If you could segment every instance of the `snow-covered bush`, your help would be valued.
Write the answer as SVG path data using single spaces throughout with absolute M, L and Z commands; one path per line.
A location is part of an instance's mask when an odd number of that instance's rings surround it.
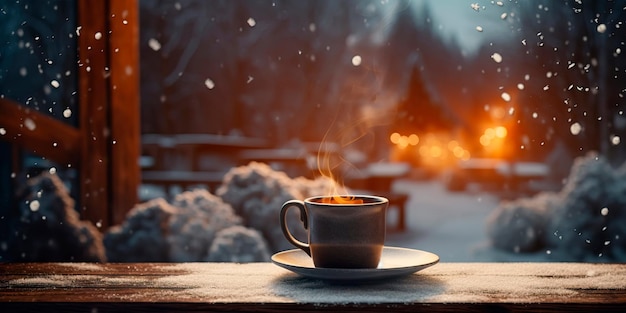
M 269 260 L 270 256 L 268 248 L 262 235 L 256 230 L 239 226 L 233 226 L 220 230 L 213 241 L 210 248 L 207 261 L 218 262 L 247 262 L 264 261 Z
M 320 178 L 313 181 L 302 177 L 294 179 L 290 178 L 283 172 L 276 171 L 264 163 L 252 162 L 247 165 L 233 168 L 225 175 L 223 183 L 215 193 L 232 206 L 237 214 L 243 217 L 246 226 L 259 230 L 267 240 L 273 252 L 294 248 L 284 237 L 279 222 L 279 213 L 283 204 L 288 200 L 297 199 L 302 200 L 310 196 L 326 194 L 334 188 L 334 183 L 331 179 Z M 299 219 L 299 214 L 291 212 L 296 214 L 288 214 L 288 223 L 295 237 L 305 239 L 306 233 Z
M 167 234 L 167 240 L 170 248 L 169 255 L 169 260 L 177 262 L 194 261 L 202 260 L 206 258 L 211 244 L 215 238 L 217 232 L 225 228 L 237 225 L 241 225 L 242 222 L 240 217 L 236 215 L 230 205 L 226 204 L 218 197 L 203 189 L 196 189 L 196 190 L 184 192 L 177 195 L 171 204 L 178 209 L 176 214 L 171 217 L 169 221 L 169 230 Z
M 576 160 L 568 180 L 560 194 L 564 202 L 551 213 L 551 220 L 547 230 L 549 248 L 553 247 L 558 250 L 565 260 L 605 262 L 616 261 L 626 261 L 626 172 L 623 168 L 619 170 L 614 169 L 604 158 L 594 154 L 590 154 L 585 157 Z
M 541 193 L 530 199 L 521 199 L 511 202 L 504 203 L 497 208 L 487 222 L 487 232 L 494 247 L 520 252 L 533 251 L 544 248 L 553 252 L 554 258 L 563 261 L 618 262 L 626 262 L 626 164 L 616 170 L 602 157 L 593 152 L 576 159 L 566 183 L 559 193 Z
M 214 252 L 209 251 L 222 230 L 241 225 L 241 218 L 235 214 L 231 206 L 206 190 L 197 190 L 184 192 L 176 196 L 171 204 L 160 198 L 135 206 L 129 213 L 122 225 L 111 228 L 105 236 L 105 244 L 110 261 L 127 262 L 149 261 L 154 262 L 178 262 L 216 260 L 232 260 L 269 261 L 269 254 L 266 245 L 262 238 L 256 241 L 246 240 L 246 247 L 251 251 L 244 251 L 240 249 L 215 249 Z M 232 251 L 240 251 L 242 255 L 234 255 Z M 227 255 L 217 255 L 223 251 L 227 251 Z
M 102 235 L 90 221 L 81 221 L 78 213 L 75 209 L 74 201 L 70 196 L 66 187 L 57 175 L 44 173 L 36 177 L 29 179 L 18 197 L 18 212 L 9 221 L 9 227 L 13 230 L 8 238 L 4 238 L 2 245 L 7 248 L 0 251 L 2 255 L 2 261 L 19 261 L 23 262 L 42 261 L 67 261 L 98 262 L 105 261 L 105 251 L 102 242 Z
M 123 223 L 119 225 L 111 227 L 104 237 L 104 243 L 106 250 L 108 260 L 112 262 L 167 262 L 169 259 L 169 246 L 165 236 L 169 233 L 168 223 L 171 216 L 177 214 L 177 209 L 161 198 L 157 198 L 148 202 L 136 205 L 127 215 Z
M 545 192 L 533 198 L 522 198 L 514 201 L 504 202 L 494 213 L 490 215 L 487 221 L 487 232 L 493 246 L 500 249 L 517 253 L 537 251 L 545 246 L 545 230 L 549 218 L 549 214 L 560 200 L 558 194 Z

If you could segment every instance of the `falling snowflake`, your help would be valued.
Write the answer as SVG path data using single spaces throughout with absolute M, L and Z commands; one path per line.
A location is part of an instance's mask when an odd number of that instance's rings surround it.
M 572 135 L 577 135 L 581 133 L 582 129 L 582 127 L 580 123 L 576 122 L 571 125 L 570 126 L 570 131 Z
M 254 27 L 256 25 L 256 21 L 252 18 L 248 18 L 247 23 L 250 27 Z
M 609 212 L 609 209 L 606 207 L 605 207 L 601 209 L 601 215 L 603 216 L 607 216 Z
M 498 53 L 494 53 L 491 55 L 491 59 L 492 59 L 497 63 L 501 63 L 502 61 L 502 56 Z
M 621 141 L 620 137 L 616 135 L 613 135 L 611 139 L 611 143 L 614 145 L 619 145 Z
M 157 39 L 151 38 L 150 40 L 149 38 L 148 44 L 151 49 L 155 51 L 159 51 L 161 48 L 162 47 L 160 43 Z
M 477 3 L 473 3 L 470 5 L 472 9 L 478 12 L 480 9 L 480 5 Z
M 597 32 L 602 33 L 604 33 L 607 29 L 606 24 L 599 24 L 597 27 Z
M 501 95 L 501 97 L 504 101 L 509 102 L 511 99 L 510 93 L 509 95 L 507 92 L 503 92 Z
M 36 129 L 36 125 L 34 121 L 32 119 L 28 118 L 27 117 L 24 121 L 24 125 L 28 130 L 32 131 Z
M 29 203 L 29 207 L 32 212 L 37 212 L 39 210 L 40 206 L 40 204 L 38 200 L 34 200 Z
M 209 89 L 213 89 L 215 86 L 215 84 L 211 79 L 207 78 L 204 83 L 205 83 L 205 86 Z
M 67 108 L 62 112 L 64 113 L 62 113 L 65 118 L 67 118 L 71 117 L 72 113 L 72 111 L 68 108 Z
M 480 26 L 476 26 L 476 30 L 479 32 L 483 32 L 483 28 Z
M 353 66 L 359 66 L 361 64 L 362 60 L 361 56 L 357 55 L 356 55 L 352 58 L 352 62 Z

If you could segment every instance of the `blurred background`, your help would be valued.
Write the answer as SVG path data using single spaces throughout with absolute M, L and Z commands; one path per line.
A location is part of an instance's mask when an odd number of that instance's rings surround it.
M 547 260 L 626 261 L 626 230 L 617 225 L 626 217 L 622 188 L 607 194 L 607 187 L 625 185 L 621 166 L 626 158 L 626 150 L 620 140 L 625 134 L 626 59 L 622 56 L 626 34 L 626 1 L 431 1 L 427 0 L 257 1 L 173 1 L 139 0 L 140 140 L 139 163 L 143 180 L 138 192 L 139 203 L 159 199 L 171 201 L 183 192 L 199 187 L 223 197 L 226 174 L 239 167 L 274 175 L 249 163 L 255 160 L 292 179 L 329 177 L 352 190 L 385 195 L 393 202 L 390 219 L 395 225 L 388 243 L 433 251 L 450 261 Z M 76 19 L 76 0 L 29 1 L 0 0 L 0 96 L 74 126 L 78 124 L 79 85 L 76 50 L 81 27 Z M 15 181 L 24 172 L 28 178 L 53 167 L 73 198 L 79 197 L 77 169 L 52 162 L 30 151 L 15 152 L 10 140 L 0 141 L 0 212 L 8 220 L 17 205 Z M 576 253 L 556 253 L 564 232 L 575 234 L 571 240 L 581 243 Z M 2 232 L 4 249 L 14 240 L 11 225 Z M 569 225 L 556 221 L 554 212 L 576 217 Z M 574 201 L 581 191 L 589 197 Z M 7 132 L 0 124 L 0 139 Z M 580 229 L 592 224 L 588 233 Z

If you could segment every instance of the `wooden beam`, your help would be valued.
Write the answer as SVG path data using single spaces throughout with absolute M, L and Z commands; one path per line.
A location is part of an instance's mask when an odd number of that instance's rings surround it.
M 65 166 L 67 165 L 76 166 L 79 160 L 77 152 L 80 141 L 80 135 L 78 130 L 51 117 L 32 109 L 22 106 L 17 103 L 7 99 L 0 99 L 0 128 L 3 128 L 3 134 L 0 134 L 0 140 L 14 144 L 28 151 Z
M 112 197 L 111 201 L 112 217 L 112 223 L 119 224 L 124 220 L 126 214 L 138 201 L 138 187 L 141 181 L 139 164 L 140 150 L 140 114 L 139 53 L 139 10 L 137 0 L 110 0 L 109 24 L 110 28 L 109 49 L 111 73 L 110 77 L 111 135 L 112 142 L 111 151 L 111 167 L 110 165 Z

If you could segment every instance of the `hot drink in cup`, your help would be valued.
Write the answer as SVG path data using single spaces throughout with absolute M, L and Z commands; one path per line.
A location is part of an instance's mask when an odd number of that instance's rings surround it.
M 385 219 L 388 202 L 386 198 L 375 196 L 357 195 L 353 196 L 321 196 L 309 198 L 303 201 L 291 200 L 285 203 L 281 208 L 280 221 L 283 232 L 288 241 L 311 256 L 315 267 L 330 268 L 376 268 L 379 264 L 385 239 Z M 293 207 L 299 209 L 303 225 L 308 231 L 308 243 L 301 242 L 293 236 L 287 227 L 286 218 L 287 211 Z

